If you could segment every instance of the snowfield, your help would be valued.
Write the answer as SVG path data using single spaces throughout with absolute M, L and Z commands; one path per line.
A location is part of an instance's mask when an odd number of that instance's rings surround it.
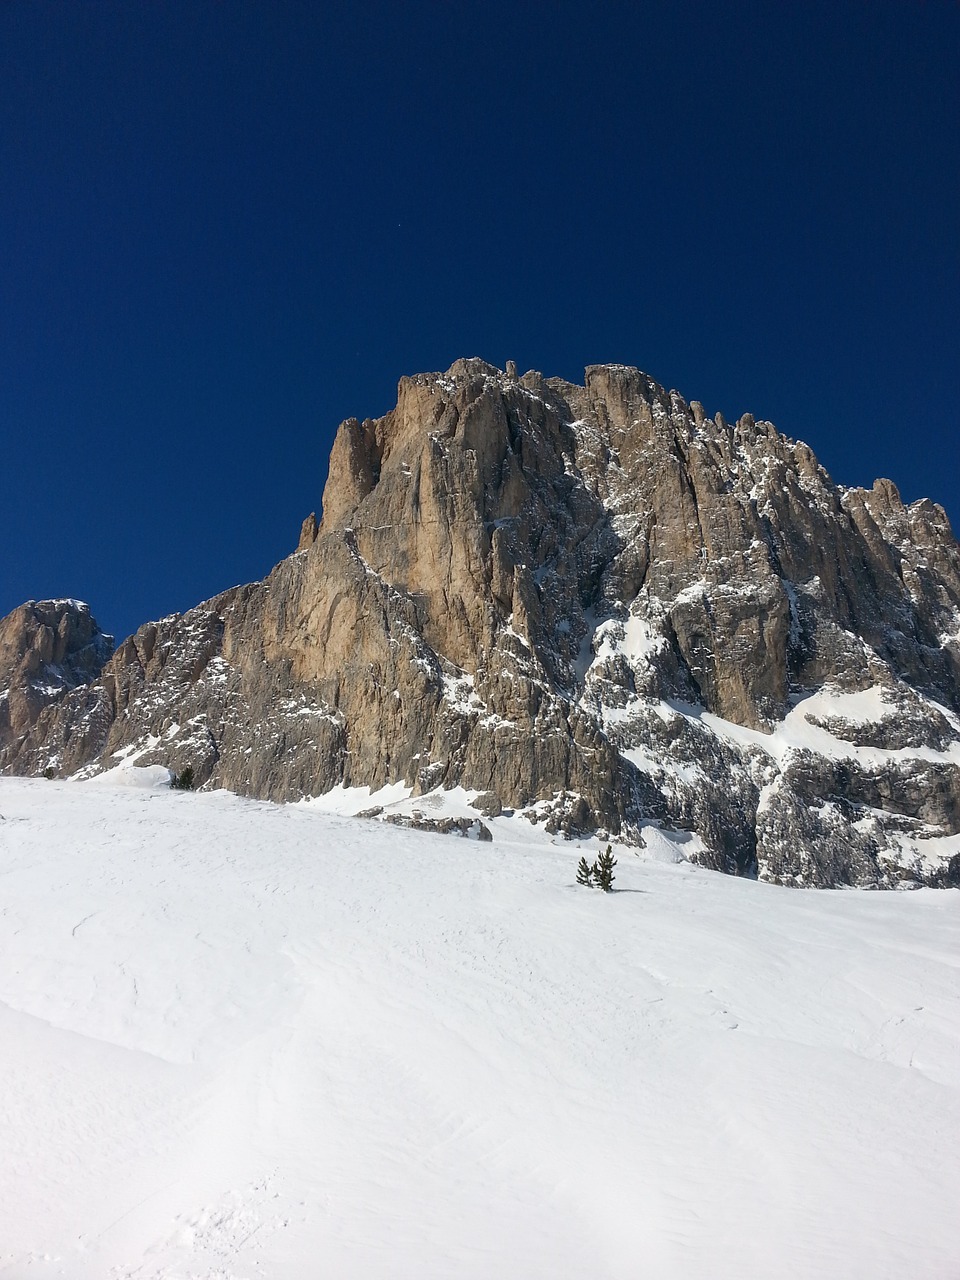
M 674 860 L 678 846 L 657 837 L 646 854 L 620 849 L 614 895 L 575 886 L 580 848 L 508 817 L 490 821 L 492 844 L 405 830 L 307 805 L 281 807 L 222 794 L 181 794 L 159 786 L 163 771 L 124 770 L 87 783 L 0 779 L 0 1275 L 5 1280 L 380 1280 L 754 1280 L 955 1280 L 960 1273 L 960 895 L 952 891 L 814 893 L 731 879 Z

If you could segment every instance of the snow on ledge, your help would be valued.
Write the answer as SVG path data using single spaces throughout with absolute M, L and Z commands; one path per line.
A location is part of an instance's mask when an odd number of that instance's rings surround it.
M 171 770 L 161 765 L 120 765 L 84 780 L 89 784 L 97 784 L 103 786 L 145 790 L 158 790 L 169 789 L 174 776 Z

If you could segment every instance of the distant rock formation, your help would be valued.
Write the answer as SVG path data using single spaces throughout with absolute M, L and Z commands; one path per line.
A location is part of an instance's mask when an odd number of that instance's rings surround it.
M 32 730 L 44 708 L 60 700 L 66 692 L 95 680 L 113 651 L 113 637 L 101 632 L 87 605 L 74 599 L 29 601 L 0 621 L 0 746 L 23 737 Z
M 461 785 L 567 833 L 597 829 L 640 840 L 645 822 L 687 830 L 691 855 L 708 867 L 801 885 L 952 883 L 960 877 L 960 653 L 960 553 L 943 509 L 926 500 L 905 507 L 889 480 L 865 490 L 836 487 L 808 448 L 747 415 L 730 425 L 628 366 L 590 366 L 582 386 L 460 359 L 447 372 L 401 379 L 397 407 L 378 420 L 344 421 L 333 444 L 320 521 L 305 519 L 297 551 L 263 580 L 141 629 L 83 684 L 0 731 L 0 770 L 22 773 L 105 768 L 123 757 L 193 769 L 199 782 L 282 801 L 317 794 L 337 785 L 378 787 L 399 780 L 418 792 Z

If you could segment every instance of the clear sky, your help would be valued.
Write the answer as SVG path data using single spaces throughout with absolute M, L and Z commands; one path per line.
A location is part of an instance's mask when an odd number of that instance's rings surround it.
M 319 507 L 330 441 L 342 417 L 378 416 L 394 405 L 397 378 L 471 355 L 580 380 L 585 363 L 626 362 L 732 418 L 747 410 L 808 441 L 837 481 L 860 485 L 889 474 L 908 500 L 931 495 L 960 524 L 957 418 L 960 385 L 960 5 L 951 0 L 632 0 L 628 3 L 233 0 L 0 0 L 0 616 L 28 597 L 78 595 L 116 635 L 264 573 L 294 548 L 303 515 Z

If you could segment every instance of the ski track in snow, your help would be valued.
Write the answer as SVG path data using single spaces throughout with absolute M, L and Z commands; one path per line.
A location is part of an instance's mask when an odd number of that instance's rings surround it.
M 960 1272 L 960 924 L 955 891 L 814 893 L 743 881 L 621 850 L 612 896 L 574 885 L 579 848 L 513 819 L 492 819 L 492 845 L 404 830 L 322 811 L 161 789 L 154 788 L 0 779 L 0 1277 L 4 1280 L 315 1280 L 326 1277 L 729 1280 L 844 1276 L 844 1280 L 954 1280 Z

